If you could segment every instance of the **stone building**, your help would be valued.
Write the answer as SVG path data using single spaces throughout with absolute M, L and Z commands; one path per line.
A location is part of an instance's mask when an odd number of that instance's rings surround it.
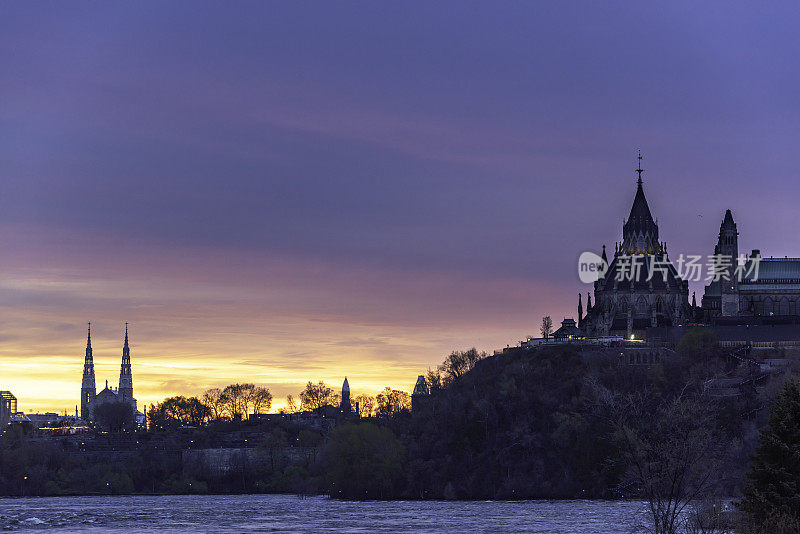
M 9 391 L 0 391 L 0 431 L 11 422 L 13 416 L 17 411 L 17 398 Z
M 703 317 L 706 322 L 714 322 L 722 318 L 763 317 L 776 317 L 794 321 L 800 314 L 800 258 L 763 258 L 759 250 L 753 250 L 747 258 L 739 258 L 738 245 L 738 231 L 732 215 L 731 210 L 727 210 L 722 221 L 715 253 L 730 258 L 730 267 L 720 279 L 706 286 L 702 300 Z
M 411 396 L 412 406 L 412 413 L 424 409 L 427 405 L 430 398 L 430 391 L 424 375 L 419 375 L 416 382 Z
M 345 377 L 342 388 L 341 393 L 341 399 L 340 408 L 342 415 L 349 416 L 352 410 L 350 396 L 350 389 L 347 377 Z
M 589 337 L 619 336 L 643 338 L 647 327 L 672 326 L 682 324 L 693 315 L 688 298 L 688 282 L 682 279 L 668 257 L 666 242 L 659 241 L 659 228 L 653 218 L 643 190 L 641 159 L 639 155 L 637 188 L 630 213 L 623 225 L 622 242 L 615 245 L 614 255 L 609 264 L 604 245 L 602 256 L 609 268 L 594 284 L 594 306 L 588 298 L 585 317 L 580 302 L 578 328 Z
M 91 342 L 91 323 L 89 327 L 81 389 L 81 402 L 80 407 L 81 418 L 85 421 L 92 421 L 95 408 L 100 405 L 112 402 L 125 402 L 130 404 L 137 419 L 139 425 L 143 424 L 144 414 L 137 411 L 137 402 L 133 395 L 133 386 L 127 323 L 126 322 L 124 344 L 122 350 L 122 360 L 119 381 L 119 388 L 115 389 L 108 386 L 107 379 L 105 387 L 100 393 L 96 393 L 95 375 Z

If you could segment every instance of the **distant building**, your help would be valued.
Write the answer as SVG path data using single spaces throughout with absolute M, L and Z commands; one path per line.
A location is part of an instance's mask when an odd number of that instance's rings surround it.
M 55 426 L 61 423 L 66 417 L 53 412 L 48 412 L 46 413 L 26 414 L 33 427 L 37 429 L 43 427 Z
M 411 396 L 412 406 L 412 412 L 418 411 L 426 406 L 430 398 L 430 391 L 424 375 L 419 375 L 416 382 Z
M 85 358 L 81 389 L 80 415 L 83 420 L 88 421 L 92 420 L 92 409 L 96 394 L 95 375 L 91 342 L 91 324 L 89 323 L 87 339 L 87 343 L 85 351 Z
M 348 381 L 346 377 L 345 377 L 341 392 L 341 403 L 340 405 L 341 413 L 346 416 L 350 415 L 352 411 L 351 406 L 350 393 L 350 389 Z
M 720 280 L 713 281 L 705 288 L 702 304 L 704 319 L 708 322 L 723 317 L 800 317 L 800 258 L 763 258 L 758 248 L 753 251 L 736 273 L 738 254 L 738 231 L 730 210 L 725 211 L 714 253 L 732 258 L 731 265 Z
M 108 386 L 107 379 L 105 387 L 100 393 L 96 393 L 95 376 L 91 343 L 91 323 L 89 326 L 81 390 L 81 418 L 85 421 L 93 421 L 95 408 L 103 404 L 120 402 L 129 403 L 135 415 L 137 424 L 141 428 L 145 423 L 145 415 L 137 410 L 137 402 L 133 395 L 133 388 L 128 331 L 128 324 L 126 323 L 118 390 Z
M 609 264 L 604 245 L 602 257 L 609 267 L 604 275 L 594 283 L 594 306 L 588 300 L 586 316 L 584 316 L 579 296 L 579 318 L 577 326 L 589 337 L 621 336 L 643 338 L 647 328 L 659 326 L 673 326 L 685 323 L 694 313 L 688 298 L 688 282 L 680 277 L 677 270 L 668 258 L 666 242 L 659 241 L 659 229 L 651 214 L 643 189 L 641 163 L 636 171 L 639 175 L 635 197 L 629 216 L 623 225 L 623 240 L 615 246 L 614 255 Z M 642 275 L 637 276 L 619 277 L 618 272 L 634 274 L 634 261 Z M 647 276 L 652 271 L 653 277 Z
M 0 391 L 0 429 L 4 428 L 12 421 L 12 417 L 17 411 L 17 398 L 9 391 Z
M 575 319 L 570 318 L 565 318 L 562 322 L 561 327 L 554 332 L 553 331 L 552 338 L 556 341 L 563 342 L 576 341 L 584 339 L 585 335 L 581 329 L 577 327 Z

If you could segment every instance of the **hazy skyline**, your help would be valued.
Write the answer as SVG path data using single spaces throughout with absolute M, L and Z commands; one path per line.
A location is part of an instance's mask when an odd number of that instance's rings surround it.
M 583 250 L 613 249 L 635 193 L 636 150 L 642 148 L 645 192 L 670 253 L 711 253 L 725 208 L 731 208 L 739 228 L 741 253 L 758 247 L 765 256 L 800 256 L 796 147 L 800 139 L 797 4 L 614 3 L 377 3 L 189 3 L 3 5 L 0 10 L 0 297 L 0 389 L 12 390 L 24 411 L 73 409 L 79 397 L 87 321 L 91 321 L 98 388 L 118 380 L 124 323 L 130 321 L 134 390 L 140 407 L 173 394 L 193 394 L 235 381 L 255 381 L 271 388 L 277 406 L 309 380 L 324 380 L 338 388 L 346 375 L 355 394 L 376 392 L 387 385 L 410 391 L 418 374 L 439 363 L 450 350 L 499 348 L 537 333 L 541 316 L 575 317 L 578 292 L 590 291 L 576 278 L 575 261 Z

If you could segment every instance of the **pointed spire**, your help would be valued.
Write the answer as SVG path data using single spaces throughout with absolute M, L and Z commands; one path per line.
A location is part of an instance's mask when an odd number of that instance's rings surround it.
M 654 254 L 658 248 L 658 227 L 651 214 L 643 189 L 641 161 L 641 152 L 638 157 L 639 164 L 636 170 L 638 174 L 636 194 L 627 220 L 623 226 L 623 242 L 620 248 L 620 253 L 629 254 Z
M 695 293 L 693 290 L 692 297 L 692 307 L 696 307 L 697 306 L 696 302 L 696 298 Z
M 724 216 L 723 225 L 729 224 L 733 224 L 734 223 L 731 210 L 727 209 Z
M 637 183 L 640 188 L 642 184 L 642 180 L 641 175 L 643 171 L 641 167 L 642 156 L 641 155 L 641 151 L 639 148 L 638 155 L 638 166 L 636 170 L 638 174 L 638 179 Z
M 592 307 L 591 295 L 588 291 L 587 294 L 587 313 Z
M 643 183 L 641 177 L 641 169 L 638 169 L 639 177 L 637 183 L 637 189 L 632 207 L 625 226 L 632 225 L 637 229 L 645 230 L 647 224 L 655 224 L 652 217 L 643 189 Z
M 91 350 L 91 322 L 89 322 L 88 325 L 87 344 L 87 350 Z
M 120 393 L 120 398 L 123 400 L 133 401 L 133 389 L 129 342 L 128 337 L 128 324 L 126 321 L 125 326 L 125 334 L 124 345 L 122 349 L 122 356 L 118 390 Z
M 602 247 L 602 252 L 601 256 L 603 260 L 607 265 L 608 261 L 606 253 L 606 247 L 604 244 Z

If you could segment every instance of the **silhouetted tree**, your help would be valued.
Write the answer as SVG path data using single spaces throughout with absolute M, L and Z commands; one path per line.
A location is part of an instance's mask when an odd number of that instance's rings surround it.
M 226 386 L 222 392 L 221 399 L 225 414 L 232 419 L 246 418 L 251 404 L 250 392 L 255 386 L 252 384 L 241 384 L 237 383 Z
M 375 409 L 376 403 L 375 397 L 370 395 L 365 394 L 361 394 L 355 397 L 354 402 L 358 404 L 358 415 L 361 417 L 368 417 L 372 415 Z
M 134 430 L 135 420 L 135 416 L 134 411 L 130 403 L 124 402 L 106 402 L 95 407 L 93 413 L 93 420 L 104 430 L 114 433 L 125 431 Z
M 769 522 L 791 522 L 800 527 L 800 383 L 795 379 L 786 383 L 783 390 L 779 393 L 770 410 L 768 426 L 762 429 L 757 449 L 751 460 L 751 465 L 744 493 L 744 499 L 738 504 L 755 526 Z
M 285 411 L 288 413 L 294 413 L 298 411 L 298 406 L 297 402 L 290 393 L 286 398 L 286 404 Z
M 208 390 L 203 394 L 202 399 L 203 403 L 211 409 L 211 418 L 217 420 L 224 416 L 225 404 L 221 388 L 213 388 Z
M 213 416 L 211 408 L 195 397 L 188 398 L 181 396 L 165 398 L 161 403 L 151 405 L 147 415 L 150 428 L 154 430 L 174 429 L 183 426 L 191 426 L 200 427 Z
M 410 395 L 406 392 L 396 390 L 386 387 L 383 392 L 379 393 L 376 397 L 376 415 L 389 417 L 404 412 L 408 412 L 411 407 Z
M 685 525 L 681 516 L 688 505 L 702 498 L 708 498 L 715 470 L 721 463 L 724 444 L 715 428 L 716 409 L 708 399 L 697 396 L 681 395 L 671 399 L 653 399 L 640 394 L 627 396 L 617 406 L 617 413 L 624 417 L 619 429 L 622 456 L 627 468 L 626 481 L 647 499 L 654 532 L 658 534 L 673 534 Z
M 304 390 L 300 393 L 301 405 L 302 409 L 316 411 L 327 405 L 334 405 L 336 400 L 336 396 L 333 389 L 329 387 L 322 381 L 315 384 L 309 380 Z
M 272 395 L 268 389 L 264 387 L 248 384 L 248 387 L 245 389 L 244 393 L 247 398 L 247 404 L 252 407 L 252 414 L 258 414 L 270 411 L 272 400 Z
M 543 316 L 540 330 L 542 338 L 549 339 L 550 334 L 552 333 L 553 325 L 552 320 L 550 316 Z
M 477 362 L 486 357 L 485 351 L 480 353 L 474 348 L 464 351 L 454 351 L 446 357 L 443 363 L 440 367 L 441 371 L 445 374 L 447 380 L 452 381 L 462 376 L 467 372 L 471 370 Z

